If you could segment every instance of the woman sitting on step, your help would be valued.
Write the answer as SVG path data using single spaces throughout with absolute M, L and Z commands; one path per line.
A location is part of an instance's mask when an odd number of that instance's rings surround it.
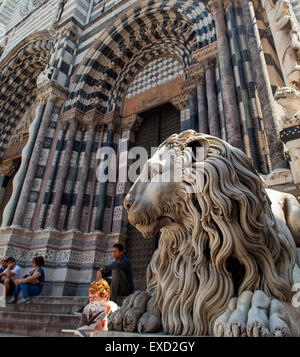
M 42 267 L 44 264 L 44 259 L 41 255 L 33 258 L 32 264 L 34 269 L 27 275 L 23 279 L 15 281 L 16 286 L 13 293 L 13 296 L 9 302 L 10 303 L 16 303 L 21 289 L 23 297 L 18 303 L 23 303 L 30 302 L 29 297 L 34 296 L 39 296 L 42 290 L 45 278 L 45 274 Z

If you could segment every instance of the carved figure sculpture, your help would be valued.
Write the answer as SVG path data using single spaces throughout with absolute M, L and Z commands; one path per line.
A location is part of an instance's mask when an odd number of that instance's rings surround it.
M 52 67 L 48 67 L 50 68 L 47 68 L 43 71 L 41 72 L 37 78 L 36 82 L 37 86 L 40 86 L 49 83 L 51 80 L 52 74 L 54 70 L 54 68 Z
M 300 45 L 299 38 L 299 29 L 289 0 L 277 0 L 274 5 L 274 0 L 263 0 L 262 4 L 266 10 L 274 40 L 278 56 L 287 85 L 298 87 L 300 86 L 300 66 L 299 59 L 300 61 L 299 52 Z
M 161 234 L 158 247 L 154 253 L 147 270 L 147 292 L 142 295 L 139 291 L 127 298 L 122 308 L 110 316 L 109 329 L 146 332 L 158 332 L 162 329 L 166 334 L 232 336 L 294 336 L 299 334 L 300 319 L 296 309 L 291 306 L 292 286 L 297 280 L 297 266 L 295 262 L 296 247 L 293 237 L 285 223 L 276 219 L 271 210 L 270 201 L 261 181 L 249 159 L 243 152 L 218 138 L 188 130 L 171 136 L 161 144 L 157 152 L 145 165 L 140 176 L 132 187 L 124 201 L 130 223 L 138 229 L 146 239 L 153 236 L 160 230 Z M 183 174 L 183 182 L 160 182 L 158 178 L 170 169 Z M 172 159 L 168 164 L 160 159 L 167 152 Z M 194 155 L 197 148 L 202 149 L 202 159 Z M 151 177 L 149 182 L 143 182 L 142 177 Z M 183 168 L 178 162 L 184 162 Z

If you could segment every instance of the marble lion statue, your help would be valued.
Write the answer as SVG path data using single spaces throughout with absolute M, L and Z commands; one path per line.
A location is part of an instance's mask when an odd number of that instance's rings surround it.
M 292 286 L 300 280 L 299 269 L 296 263 L 296 249 L 295 240 L 282 214 L 272 212 L 270 199 L 250 160 L 243 152 L 218 138 L 189 130 L 178 134 L 174 134 L 163 142 L 153 157 L 146 162 L 141 174 L 132 187 L 124 201 L 130 223 L 138 229 L 146 239 L 161 232 L 158 248 L 154 253 L 147 269 L 147 291 L 136 291 L 125 299 L 122 308 L 110 315 L 109 330 L 150 333 L 160 332 L 173 335 L 216 336 L 299 336 L 300 324 L 300 308 L 296 308 L 292 302 L 295 292 Z M 181 171 L 183 179 L 167 182 L 157 179 L 167 170 Z M 293 208 L 294 222 L 300 222 L 300 209 L 297 203 Z M 167 153 L 172 159 L 167 163 L 160 159 Z M 203 156 L 195 155 L 199 147 Z M 279 203 L 276 210 L 285 209 Z M 141 180 L 146 175 L 149 180 Z

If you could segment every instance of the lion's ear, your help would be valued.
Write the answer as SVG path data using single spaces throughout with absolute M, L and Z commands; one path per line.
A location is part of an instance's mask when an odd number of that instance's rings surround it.
M 192 139 L 188 141 L 186 147 L 192 148 L 193 158 L 196 161 L 201 161 L 205 159 L 207 155 L 209 148 L 209 141 L 202 137 L 199 137 L 195 136 L 195 138 L 190 138 Z

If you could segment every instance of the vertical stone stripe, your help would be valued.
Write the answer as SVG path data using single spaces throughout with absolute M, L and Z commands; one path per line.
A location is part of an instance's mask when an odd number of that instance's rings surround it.
M 262 49 L 262 45 L 256 19 L 252 1 L 247 0 L 243 0 L 242 5 L 243 19 L 247 36 L 247 43 L 250 53 L 254 69 L 253 73 L 254 79 L 257 87 L 257 91 L 263 115 L 263 120 L 268 142 L 270 153 L 272 153 L 270 158 L 271 162 L 270 171 L 282 167 L 286 167 L 286 164 L 283 153 L 283 145 L 280 141 L 279 135 L 278 118 L 279 120 L 274 100 L 265 57 Z
M 212 63 L 205 66 L 206 88 L 207 99 L 208 117 L 209 130 L 209 134 L 213 136 L 219 137 L 221 136 L 220 129 L 219 117 L 218 112 L 218 108 L 216 92 L 215 79 L 215 65 L 216 64 Z
M 89 170 L 92 149 L 94 141 L 95 129 L 94 125 L 88 129 L 88 136 L 87 143 L 85 151 L 84 160 L 79 181 L 79 188 L 76 200 L 74 213 L 73 218 L 71 226 L 74 229 L 80 230 L 81 217 L 80 217 L 82 210 L 84 202 L 84 198 Z
M 49 176 L 46 178 L 47 182 L 47 187 L 45 187 L 44 194 L 40 196 L 41 200 L 42 210 L 38 209 L 36 213 L 37 217 L 36 218 L 36 222 L 33 222 L 33 229 L 38 229 L 38 218 L 41 214 L 40 228 L 44 229 L 46 225 L 46 221 L 49 213 L 50 213 L 49 207 L 52 199 L 55 182 L 57 175 L 59 164 L 60 159 L 63 148 L 66 133 L 67 129 L 64 126 L 61 131 L 59 128 L 60 133 L 60 137 L 55 141 L 55 146 L 53 146 L 54 154 L 53 158 L 50 154 L 49 159 L 53 159 L 54 164 L 49 171 L 50 178 L 49 180 Z M 62 124 L 60 121 L 59 125 Z M 51 165 L 51 162 L 48 163 Z
M 70 191 L 67 197 L 66 208 L 66 212 L 64 217 L 63 230 L 67 230 L 70 219 L 71 214 L 70 213 L 73 200 L 74 189 L 75 187 L 77 175 L 79 167 L 79 162 L 83 146 L 84 140 L 84 136 L 85 132 L 84 132 L 83 128 L 81 128 L 79 145 L 77 154 L 76 155 L 75 165 L 73 169 L 71 180 L 71 184 Z
M 3 214 L 2 227 L 7 227 L 12 224 L 14 215 L 16 208 L 20 195 L 25 177 L 27 172 L 31 157 L 39 130 L 46 105 L 44 104 L 39 104 L 36 109 L 36 113 L 35 118 L 30 126 L 29 131 L 29 138 L 27 143 L 22 152 L 22 160 L 21 165 L 13 181 L 13 192 L 11 198 L 5 208 Z
M 216 88 L 217 92 L 218 108 L 219 116 L 220 128 L 221 138 L 226 141 L 228 141 L 228 137 L 227 133 L 226 122 L 224 113 L 223 96 L 222 85 L 220 75 L 220 70 L 218 61 L 217 60 L 216 73 Z
M 13 221 L 13 224 L 17 226 L 21 226 L 23 222 L 24 215 L 26 206 L 29 198 L 30 190 L 34 177 L 36 173 L 37 167 L 41 152 L 44 139 L 50 122 L 52 110 L 53 110 L 54 104 L 52 100 L 49 100 L 46 107 L 39 130 L 29 164 L 25 179 L 23 185 L 19 200 Z
M 227 35 L 227 29 L 223 10 L 217 8 L 214 13 L 218 45 L 218 52 L 223 95 L 224 107 L 228 137 L 228 142 L 232 145 L 242 150 L 243 150 L 243 143 L 241 129 L 241 124 L 239 118 L 235 86 L 230 54 L 230 50 Z
M 100 183 L 100 189 L 98 198 L 98 202 L 96 215 L 95 224 L 95 230 L 101 231 L 104 218 L 105 201 L 108 183 L 107 181 Z M 113 129 L 109 129 L 107 133 L 107 136 L 106 141 L 104 145 L 110 147 L 112 146 L 114 131 Z
M 63 196 L 64 189 L 70 163 L 74 141 L 77 129 L 77 120 L 73 119 L 69 124 L 68 131 L 69 133 L 66 144 L 66 148 L 63 156 L 62 157 L 61 164 L 58 170 L 56 184 L 56 190 L 50 215 L 49 223 L 49 227 L 53 229 L 57 228 L 59 214 Z
M 248 92 L 250 110 L 253 121 L 255 131 L 255 135 L 258 151 L 259 158 L 261 163 L 261 167 L 262 173 L 267 174 L 270 170 L 270 158 L 269 147 L 266 138 L 266 134 L 264 130 L 264 126 L 262 120 L 261 109 L 254 81 L 252 67 L 252 63 L 249 50 L 247 45 L 246 32 L 243 21 L 241 8 L 236 8 L 236 15 L 237 27 L 239 30 L 239 40 L 242 54 L 246 84 Z
M 207 111 L 206 96 L 205 83 L 204 78 L 202 78 L 198 80 L 197 85 L 197 90 L 198 110 L 198 120 L 199 132 L 202 133 L 207 134 L 209 133 L 208 126 L 208 118 Z

